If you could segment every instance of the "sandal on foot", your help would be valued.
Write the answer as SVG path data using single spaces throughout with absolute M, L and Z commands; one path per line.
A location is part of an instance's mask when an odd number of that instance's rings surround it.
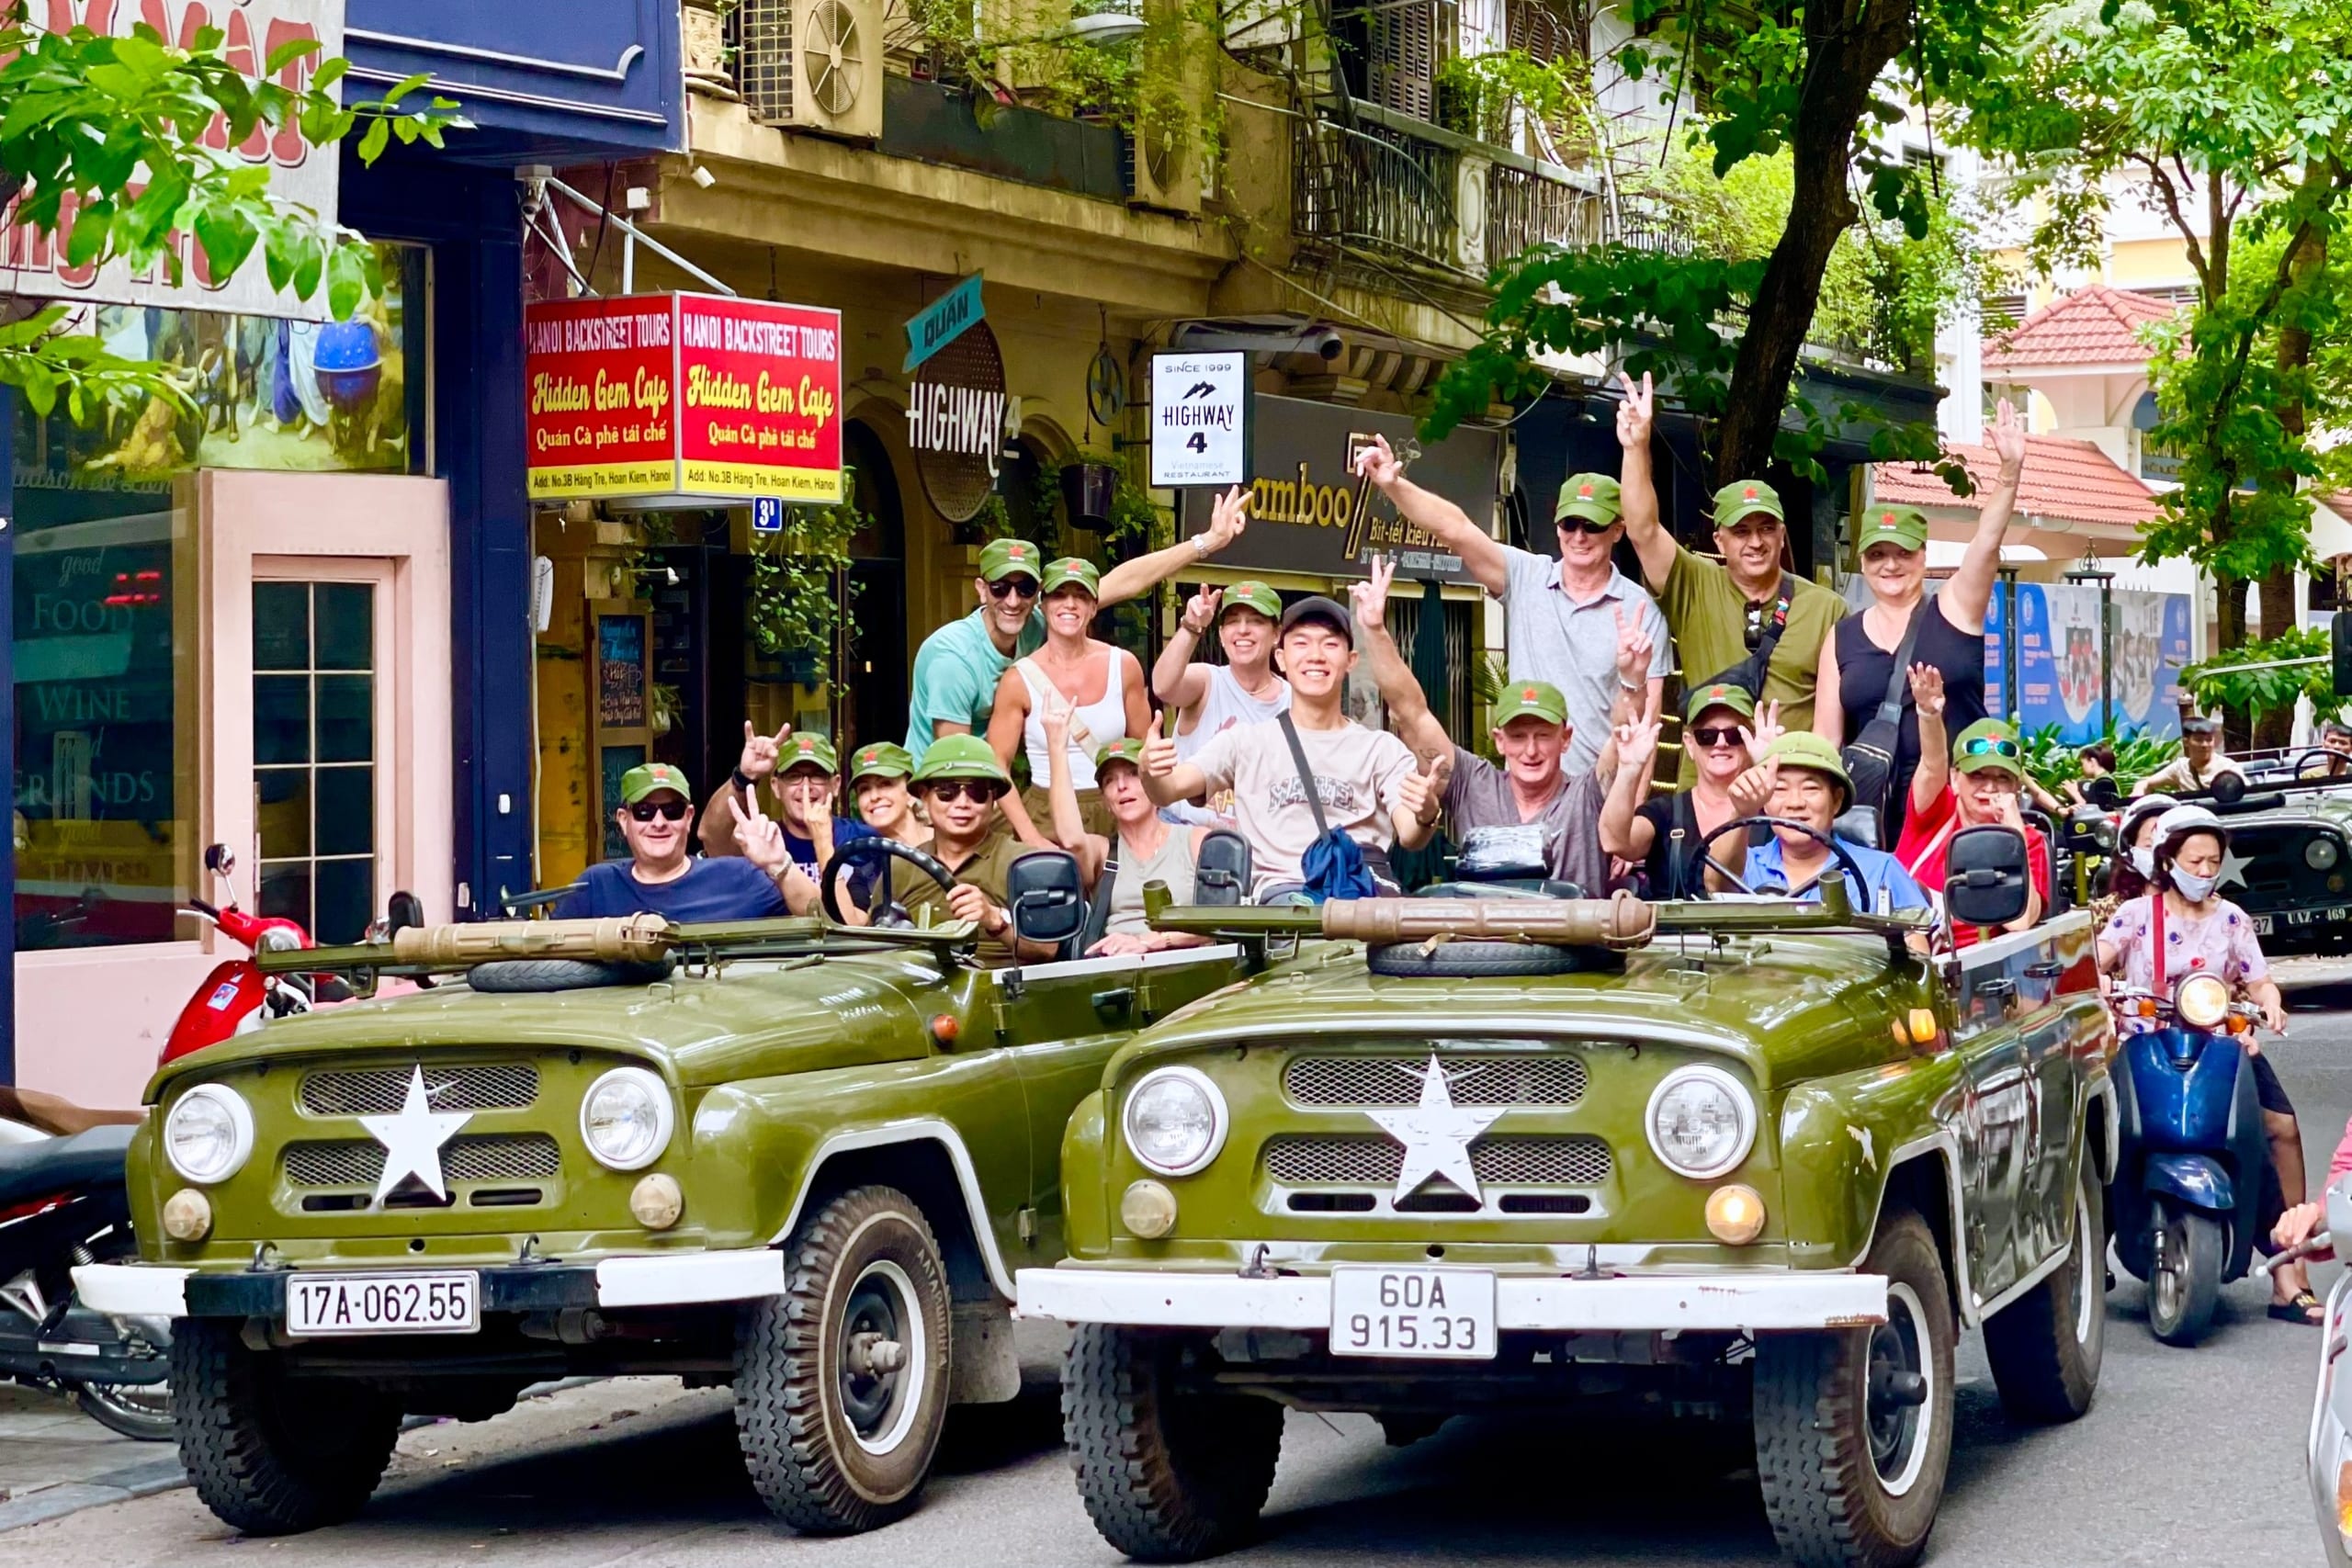
M 2311 1292 L 2306 1289 L 2286 1302 L 2273 1302 L 2268 1308 L 2268 1315 L 2274 1319 L 2312 1326 L 2320 1325 L 2324 1304 Z

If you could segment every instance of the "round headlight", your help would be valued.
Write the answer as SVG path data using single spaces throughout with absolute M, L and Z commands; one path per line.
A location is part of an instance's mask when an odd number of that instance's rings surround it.
M 666 1147 L 673 1128 L 673 1106 L 667 1085 L 655 1074 L 642 1067 L 628 1066 L 612 1069 L 595 1081 L 583 1099 L 580 1119 L 582 1137 L 592 1156 L 610 1168 L 626 1171 L 640 1168 L 657 1160 Z
M 2319 834 L 2307 840 L 2303 857 L 2311 869 L 2324 872 L 2335 866 L 2340 858 L 2338 842 L 2332 837 Z
M 1192 1067 L 1164 1067 L 1147 1074 L 1127 1096 L 1123 1122 L 1128 1145 L 1141 1162 L 1163 1175 L 1186 1176 L 1207 1167 L 1222 1147 L 1229 1122 L 1223 1097 L 1211 1079 Z
M 252 1155 L 255 1132 L 250 1108 L 242 1095 L 220 1084 L 199 1084 L 180 1096 L 164 1120 L 163 1137 L 166 1156 L 173 1167 L 190 1182 L 208 1184 L 221 1182 L 236 1173 Z
M 256 951 L 300 951 L 304 944 L 299 934 L 286 927 L 273 926 L 263 929 L 256 941 Z
M 1753 1100 L 1735 1077 L 1719 1068 L 1688 1066 L 1667 1075 L 1651 1095 L 1645 1119 L 1651 1146 L 1664 1163 L 1682 1176 L 1709 1179 L 1732 1170 L 1747 1156 L 1755 1136 L 1756 1120 Z
M 2209 973 L 2186 976 L 2176 988 L 2174 999 L 2176 1012 L 2180 1021 L 2195 1028 L 2211 1029 L 2221 1024 L 2227 1016 L 2231 1000 L 2230 987 L 2219 976 Z

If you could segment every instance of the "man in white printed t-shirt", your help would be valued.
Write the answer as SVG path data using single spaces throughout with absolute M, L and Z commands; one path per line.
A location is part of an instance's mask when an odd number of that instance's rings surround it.
M 1328 598 L 1313 597 L 1291 605 L 1281 619 L 1276 651 L 1294 694 L 1290 712 L 1327 824 L 1355 840 L 1373 875 L 1391 888 L 1387 856 L 1391 847 L 1415 848 L 1429 840 L 1442 808 L 1444 764 L 1436 774 L 1422 774 L 1414 755 L 1397 737 L 1357 724 L 1345 714 L 1346 682 L 1356 659 L 1349 611 Z M 1187 761 L 1180 761 L 1173 739 L 1155 735 L 1146 747 L 1144 771 L 1147 791 L 1160 805 L 1230 788 L 1237 828 L 1253 851 L 1255 896 L 1261 903 L 1299 889 L 1303 857 L 1318 834 L 1314 813 L 1280 722 L 1234 726 L 1215 735 Z
M 1188 761 L 1216 735 L 1233 727 L 1271 721 L 1292 706 L 1292 688 L 1272 666 L 1277 630 L 1283 611 L 1279 596 L 1264 582 L 1248 579 L 1222 590 L 1204 585 L 1190 600 L 1177 629 L 1151 671 L 1154 695 L 1176 715 L 1174 736 L 1178 761 Z M 1235 825 L 1229 795 L 1219 795 L 1198 806 L 1185 801 L 1163 808 L 1162 817 L 1188 825 L 1230 828 Z M 1213 626 L 1226 658 L 1224 665 L 1193 660 L 1193 656 Z

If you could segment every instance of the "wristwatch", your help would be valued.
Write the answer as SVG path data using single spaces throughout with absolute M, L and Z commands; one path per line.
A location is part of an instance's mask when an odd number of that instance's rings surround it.
M 1626 693 L 1635 694 L 1646 694 L 1646 682 L 1634 682 L 1626 681 L 1620 675 L 1620 688 Z
M 1212 552 L 1207 534 L 1204 532 L 1193 537 L 1192 542 L 1196 553 L 1196 558 L 1204 558 Z
M 754 787 L 755 781 L 746 775 L 738 764 L 731 772 L 732 782 L 741 789 L 748 791 Z

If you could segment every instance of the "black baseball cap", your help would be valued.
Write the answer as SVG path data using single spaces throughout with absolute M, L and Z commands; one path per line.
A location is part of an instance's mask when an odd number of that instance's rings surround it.
M 2184 734 L 2217 734 L 2222 727 L 2220 719 L 2212 716 L 2195 715 L 2184 716 L 2181 726 Z
M 1327 626 L 1340 634 L 1351 649 L 1353 645 L 1352 619 L 1348 609 L 1329 597 L 1316 595 L 1300 599 L 1287 606 L 1279 622 L 1278 637 L 1302 623 L 1317 623 Z

